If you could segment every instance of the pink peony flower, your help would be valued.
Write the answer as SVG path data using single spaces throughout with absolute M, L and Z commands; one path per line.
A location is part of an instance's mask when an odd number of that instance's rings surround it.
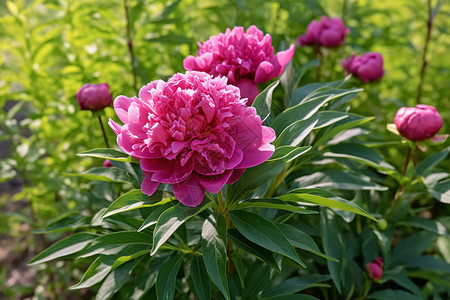
M 263 126 L 260 118 L 253 107 L 246 106 L 246 101 L 240 98 L 239 88 L 227 84 L 227 79 L 223 77 L 214 77 L 202 72 L 186 72 L 186 74 L 176 74 L 166 82 L 160 80 L 152 82 L 140 89 L 139 98 L 117 97 L 114 102 L 115 112 L 125 125 L 121 126 L 110 119 L 109 124 L 117 136 L 117 142 L 121 149 L 131 156 L 140 160 L 140 165 L 145 174 L 141 187 L 143 194 L 152 195 L 160 183 L 173 184 L 173 191 L 178 200 L 186 206 L 197 206 L 202 202 L 205 192 L 217 193 L 224 185 L 236 182 L 246 169 L 260 164 L 270 158 L 274 151 L 274 146 L 270 144 L 275 138 L 275 133 L 271 128 Z
M 383 268 L 382 270 L 383 263 L 383 259 L 380 257 L 378 257 L 371 262 L 366 265 L 366 272 L 370 279 L 371 278 L 373 280 L 377 280 L 381 278 L 383 274 Z
M 87 84 L 83 85 L 76 95 L 77 100 L 81 110 L 90 110 L 92 111 L 101 110 L 110 105 L 112 101 L 112 95 L 109 89 L 109 85 L 106 83 L 102 83 L 100 84 Z
M 213 36 L 203 44 L 199 43 L 199 49 L 197 57 L 189 56 L 184 60 L 184 69 L 191 71 L 203 71 L 214 76 L 224 76 L 228 78 L 228 83 L 239 87 L 243 98 L 248 98 L 248 103 L 250 106 L 254 99 L 259 93 L 257 85 L 268 81 L 280 75 L 294 54 L 295 46 L 291 45 L 289 49 L 278 53 L 274 55 L 274 49 L 271 44 L 271 37 L 269 34 L 263 35 L 263 32 L 253 25 L 248 28 L 245 33 L 243 27 L 235 27 L 231 30 L 227 28 L 225 33 L 221 33 L 217 36 Z
M 397 129 L 402 136 L 413 141 L 419 141 L 427 139 L 434 136 L 439 131 L 443 125 L 443 121 L 437 110 L 434 107 L 422 104 L 420 104 L 415 107 L 403 107 L 398 110 L 395 116 L 394 121 Z
M 313 45 L 328 47 L 336 47 L 342 45 L 346 36 L 350 31 L 349 27 L 345 27 L 341 19 L 337 18 L 329 18 L 323 15 L 318 23 L 315 19 L 308 25 L 306 33 L 298 37 L 298 42 L 300 46 Z
M 381 54 L 376 52 L 369 52 L 357 57 L 353 54 L 348 60 L 342 60 L 341 63 L 344 69 L 348 72 L 358 77 L 365 82 L 370 82 L 379 80 L 384 75 L 383 64 L 383 58 Z

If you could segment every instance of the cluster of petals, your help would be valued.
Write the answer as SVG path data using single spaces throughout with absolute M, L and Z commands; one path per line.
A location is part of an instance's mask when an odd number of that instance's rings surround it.
M 377 52 L 368 52 L 358 56 L 353 55 L 347 59 L 343 59 L 341 63 L 344 69 L 349 73 L 358 77 L 364 82 L 372 82 L 381 79 L 384 74 L 383 63 L 383 58 L 381 54 Z
M 77 100 L 81 110 L 89 110 L 94 111 L 101 110 L 110 105 L 112 101 L 112 95 L 110 91 L 109 85 L 106 83 L 102 83 L 100 84 L 86 84 L 82 86 L 76 95 Z
M 138 97 L 129 98 L 124 96 L 117 97 L 114 102 L 114 108 L 119 119 L 124 123 L 123 127 L 110 119 L 109 124 L 117 136 L 117 142 L 121 149 L 131 156 L 140 160 L 140 165 L 145 175 L 141 187 L 143 194 L 152 195 L 160 183 L 172 185 L 174 194 L 179 201 L 187 206 L 196 206 L 202 202 L 205 192 L 217 193 L 224 185 L 233 183 L 239 179 L 245 169 L 259 164 L 270 158 L 275 148 L 270 144 L 275 138 L 275 133 L 271 128 L 262 126 L 262 122 L 255 109 L 246 105 L 245 99 L 241 99 L 239 89 L 232 85 L 227 84 L 227 77 L 214 77 L 203 72 L 192 71 L 184 74 L 177 73 L 166 82 L 160 80 L 154 81 L 141 88 Z
M 221 33 L 212 37 L 203 43 L 199 43 L 199 49 L 197 57 L 189 56 L 184 60 L 184 68 L 189 71 L 202 71 L 215 76 L 223 76 L 228 78 L 228 83 L 232 84 L 240 88 L 242 98 L 248 98 L 248 104 L 251 104 L 259 92 L 256 84 L 264 83 L 280 75 L 293 56 L 296 47 L 292 44 L 289 49 L 274 54 L 274 49 L 271 44 L 273 38 L 268 34 L 264 35 L 257 27 L 252 25 L 245 32 L 243 27 L 235 27 L 231 30 L 227 28 L 225 33 Z
M 397 112 L 395 116 L 394 121 L 397 129 L 402 136 L 413 141 L 421 141 L 432 137 L 440 130 L 443 125 L 443 120 L 435 107 L 422 104 L 420 104 L 415 107 L 401 107 Z
M 322 16 L 319 22 L 314 20 L 308 25 L 306 33 L 298 38 L 298 42 L 300 46 L 315 45 L 326 47 L 336 47 L 342 45 L 344 41 L 346 36 L 350 31 L 349 27 L 345 27 L 341 19 L 337 18 L 329 18 L 325 16 Z
M 383 263 L 383 259 L 380 257 L 378 257 L 366 265 L 366 272 L 370 279 L 371 278 L 373 280 L 378 280 L 382 277 L 383 273 L 383 268 L 382 270 Z

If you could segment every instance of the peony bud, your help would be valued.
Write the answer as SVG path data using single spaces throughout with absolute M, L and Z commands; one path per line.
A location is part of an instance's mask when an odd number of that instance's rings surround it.
M 313 20 L 308 26 L 306 33 L 298 38 L 298 42 L 300 46 L 313 45 L 317 45 L 327 47 L 336 47 L 342 45 L 346 36 L 350 31 L 349 27 L 345 27 L 341 19 L 337 18 L 329 18 L 325 16 L 322 16 L 319 22 Z
M 384 75 L 383 64 L 383 59 L 381 54 L 376 52 L 369 52 L 357 57 L 353 54 L 349 59 L 345 60 L 345 59 L 341 61 L 342 66 L 347 72 L 352 74 L 358 77 L 364 82 L 370 82 L 379 80 Z
M 413 141 L 419 141 L 427 139 L 434 136 L 439 131 L 443 125 L 443 121 L 437 110 L 434 107 L 422 104 L 420 104 L 415 107 L 403 107 L 398 110 L 395 116 L 394 121 L 397 129 L 402 136 Z
M 383 273 L 383 268 L 382 270 L 383 263 L 383 259 L 380 257 L 378 257 L 371 262 L 366 265 L 366 272 L 369 278 L 370 278 L 373 280 L 378 280 L 382 277 Z
M 104 168 L 113 167 L 113 166 L 110 160 L 108 159 L 107 159 L 103 162 L 103 166 Z
M 99 84 L 87 84 L 83 85 L 76 95 L 81 110 L 89 110 L 94 111 L 101 110 L 110 105 L 112 101 L 112 95 L 109 89 L 109 85 L 106 83 Z

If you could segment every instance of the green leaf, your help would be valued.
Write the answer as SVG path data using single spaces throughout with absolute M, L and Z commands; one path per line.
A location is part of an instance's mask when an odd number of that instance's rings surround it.
M 431 246 L 436 235 L 433 233 L 428 232 L 420 232 L 409 236 L 398 243 L 392 251 L 389 259 L 386 263 L 386 267 L 388 268 L 391 266 L 396 266 L 410 259 L 419 255 Z
M 92 256 L 98 254 L 109 255 L 116 254 L 124 248 L 129 245 L 135 244 L 143 245 L 142 250 L 148 249 L 149 250 L 152 244 L 152 237 L 146 234 L 139 232 L 124 231 L 122 232 L 115 232 L 103 235 L 99 237 L 92 241 L 91 245 L 83 251 L 79 257 L 84 258 Z
M 273 144 L 277 147 L 286 145 L 291 146 L 296 146 L 300 144 L 303 140 L 312 130 L 318 121 L 318 114 L 316 113 L 307 119 L 299 120 L 294 122 L 290 125 L 286 127 L 276 139 Z
M 406 219 L 408 220 L 398 222 L 398 224 L 420 228 L 440 235 L 449 236 L 450 234 L 447 229 L 441 222 L 434 220 L 424 218 L 416 217 L 412 217 L 414 218 Z
M 212 281 L 222 293 L 226 299 L 230 299 L 230 296 L 228 288 L 227 273 L 227 227 L 226 222 L 222 214 L 216 213 L 217 214 L 212 214 L 204 221 L 202 228 L 202 246 L 203 260 L 209 275 Z
M 292 245 L 299 248 L 313 253 L 324 258 L 332 260 L 338 263 L 337 259 L 326 255 L 321 252 L 317 245 L 314 241 L 309 235 L 302 231 L 294 227 L 287 224 L 275 224 L 281 231 L 286 237 Z
M 57 219 L 49 224 L 45 228 L 31 231 L 33 233 L 37 234 L 50 233 L 68 231 L 90 226 L 91 217 L 78 215 L 74 215 L 75 212 L 71 212 L 63 215 L 65 216 Z
M 296 158 L 310 150 L 312 147 L 295 147 L 289 148 L 285 147 L 276 148 L 273 158 L 257 166 L 247 169 L 238 181 L 232 185 L 230 201 L 232 203 L 245 197 L 245 196 L 259 187 L 263 184 L 271 180 L 283 170 L 285 163 Z
M 102 300 L 107 300 L 111 298 L 114 294 L 120 290 L 127 281 L 132 270 L 140 263 L 141 259 L 137 259 L 129 262 L 113 270 L 106 278 L 99 289 L 96 295 L 95 299 Z
M 344 256 L 344 247 L 343 242 L 344 237 L 339 223 L 337 220 L 336 214 L 333 211 L 323 208 L 322 207 L 320 217 L 320 227 L 324 250 L 327 255 L 341 260 Z M 341 270 L 344 264 L 335 262 L 336 261 L 326 260 L 327 264 L 330 275 L 335 286 L 339 294 L 341 294 L 343 286 L 342 285 L 342 281 Z
M 324 188 L 329 189 L 352 190 L 372 190 L 383 191 L 388 189 L 378 185 L 370 178 L 362 174 L 357 174 L 347 170 L 337 170 L 331 169 L 329 170 L 324 170 L 320 172 L 315 172 L 310 175 L 298 177 L 291 186 L 291 188 Z
M 72 235 L 57 242 L 36 256 L 28 262 L 28 265 L 33 265 L 49 261 L 58 258 L 73 254 L 80 251 L 93 241 L 94 239 L 98 237 L 97 235 L 88 233 L 77 233 Z
M 347 77 L 341 80 L 332 82 L 320 83 L 314 83 L 308 84 L 297 89 L 294 93 L 291 102 L 291 106 L 301 103 L 306 101 L 315 95 L 316 95 L 321 91 L 329 92 L 332 88 L 336 88 L 341 86 L 351 77 L 347 75 Z
M 447 157 L 449 152 L 450 152 L 450 147 L 446 148 L 440 152 L 432 154 L 427 157 L 418 164 L 415 172 L 416 176 L 418 175 L 422 175 L 429 169 L 433 167 L 439 163 Z
M 279 81 L 274 81 L 276 82 L 271 83 L 266 89 L 256 97 L 252 105 L 256 110 L 262 121 L 264 122 L 270 114 L 271 110 L 272 98 L 273 91 L 277 86 L 279 83 Z
M 263 291 L 261 297 L 266 297 L 270 299 L 277 297 L 293 294 L 302 290 L 315 286 L 319 283 L 330 279 L 329 275 L 305 275 L 298 277 L 290 278 L 282 282 Z
M 280 199 L 273 198 L 271 199 L 251 199 L 241 202 L 237 205 L 230 209 L 230 211 L 236 210 L 240 210 L 245 209 L 250 207 L 261 208 L 261 207 L 268 208 L 278 209 L 283 210 L 290 211 L 303 214 L 317 214 L 317 211 L 308 210 L 301 206 L 295 205 L 290 204 L 280 200 Z
M 443 260 L 430 256 L 415 256 L 417 257 L 413 257 L 408 260 L 404 262 L 405 267 L 414 268 L 422 270 L 427 270 L 445 273 L 450 275 L 450 264 L 446 262 Z
M 368 299 L 385 300 L 420 300 L 424 299 L 413 294 L 401 290 L 383 289 L 385 290 L 380 290 L 368 295 Z
M 120 255 L 115 255 L 113 256 L 100 256 L 92 263 L 83 276 L 79 283 L 75 285 L 69 287 L 69 290 L 87 288 L 92 286 L 102 281 L 112 270 L 112 265 Z
M 144 298 L 149 290 L 155 285 L 159 271 L 162 266 L 168 259 L 168 257 L 154 257 L 156 258 L 151 258 L 150 263 L 146 264 L 144 269 L 142 273 L 133 281 L 134 289 L 130 298 L 132 300 L 139 300 Z
M 288 295 L 277 297 L 272 298 L 269 300 L 319 300 L 319 298 L 314 297 L 310 295 L 304 294 L 291 294 L 293 295 Z
M 292 191 L 288 194 L 277 197 L 284 201 L 303 202 L 312 203 L 327 207 L 343 210 L 362 215 L 375 221 L 378 220 L 354 203 L 336 196 L 324 190 L 315 188 L 316 189 L 296 189 Z
M 133 158 L 122 152 L 109 148 L 96 148 L 98 149 L 93 149 L 83 152 L 77 154 L 77 156 L 86 157 L 92 157 L 106 159 L 117 161 L 129 162 L 133 162 Z
M 147 218 L 142 224 L 138 230 L 139 231 L 141 231 L 157 223 L 157 221 L 162 213 L 168 209 L 174 206 L 172 203 L 167 203 L 157 207 L 151 212 Z
M 325 157 L 346 158 L 362 163 L 375 168 L 381 171 L 391 171 L 396 169 L 389 164 L 383 159 L 379 153 L 372 149 L 367 147 L 360 144 L 352 143 L 346 143 L 344 144 L 339 144 L 329 147 L 324 154 Z
M 341 120 L 336 122 L 332 125 L 320 131 L 320 133 L 314 141 L 313 145 L 320 146 L 324 144 L 331 139 L 337 136 L 341 132 L 348 129 L 364 124 L 374 119 L 374 117 L 364 117 L 349 113 L 347 118 Z
M 279 253 L 295 261 L 302 266 L 306 267 L 297 254 L 295 250 L 288 240 L 276 226 L 262 217 L 254 213 L 239 211 L 232 211 L 234 212 L 229 212 L 229 214 L 233 223 L 241 234 L 251 241 L 265 248 L 274 252 Z
M 169 300 L 173 299 L 175 293 L 176 277 L 181 263 L 185 255 L 176 255 L 170 259 L 162 266 L 160 270 L 157 278 L 156 285 L 157 296 L 158 300 Z
M 80 174 L 72 173 L 65 173 L 64 175 L 72 177 L 77 177 L 84 178 L 88 180 L 96 181 L 113 182 L 129 183 L 135 186 L 139 185 L 129 173 L 121 169 L 117 168 L 105 168 L 102 167 L 98 168 L 93 168 L 86 171 Z
M 137 190 L 133 190 L 129 192 L 122 195 L 113 202 L 107 209 L 102 216 L 102 218 L 106 218 L 112 215 L 123 212 L 145 207 L 149 207 L 166 204 L 177 198 L 171 196 L 168 192 L 157 190 L 150 196 L 143 194 L 140 189 Z
M 280 270 L 273 256 L 272 252 L 264 248 L 259 245 L 252 242 L 245 238 L 238 230 L 234 229 L 229 229 L 227 233 L 229 237 L 237 247 L 257 258 L 266 264 L 273 269 L 279 272 Z
M 194 283 L 195 293 L 198 299 L 203 300 L 207 300 L 211 299 L 211 292 L 210 281 L 207 270 L 202 259 L 198 256 L 196 254 L 193 258 L 191 265 L 191 270 L 190 268 L 192 278 Z
M 429 186 L 428 190 L 431 194 L 434 197 L 439 201 L 443 203 L 450 204 L 450 179 L 447 179 L 436 184 L 432 187 L 430 188 Z
M 153 246 L 151 251 L 151 255 L 154 255 L 156 252 L 164 243 L 176 230 L 180 226 L 185 222 L 209 207 L 213 206 L 214 202 L 209 202 L 205 205 L 196 207 L 187 207 L 181 204 L 181 203 L 171 208 L 167 209 L 164 213 L 160 215 L 153 233 Z
M 287 109 L 277 116 L 272 123 L 271 126 L 276 132 L 277 136 L 286 128 L 296 121 L 301 120 L 307 119 L 314 115 L 319 109 L 322 106 L 332 99 L 329 97 L 324 97 L 317 99 L 306 102 Z
M 319 113 L 319 119 L 317 123 L 314 128 L 315 129 L 320 129 L 331 125 L 348 117 L 348 113 L 337 111 L 322 111 L 320 112 Z

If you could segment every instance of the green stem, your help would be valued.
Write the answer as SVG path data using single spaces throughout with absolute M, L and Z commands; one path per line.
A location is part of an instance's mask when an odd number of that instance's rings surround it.
M 124 7 L 125 13 L 126 23 L 127 43 L 130 56 L 132 72 L 133 74 L 133 87 L 136 93 L 140 92 L 139 91 L 137 85 L 137 70 L 135 62 L 136 62 L 133 49 L 133 42 L 131 32 L 131 25 L 129 17 L 129 11 L 128 0 L 123 0 Z
M 107 137 L 106 132 L 104 128 L 102 120 L 100 115 L 98 115 L 98 118 L 100 125 L 103 135 L 104 140 L 107 148 L 111 148 L 110 147 Z
M 281 183 L 286 177 L 289 173 L 289 172 L 286 168 L 280 173 L 279 173 L 269 188 L 268 193 L 267 191 L 266 197 L 270 198 L 271 197 L 273 196 Z
M 318 44 L 314 49 L 315 54 L 319 62 L 319 64 L 317 68 L 316 81 L 319 82 L 321 81 L 321 76 L 323 61 L 323 55 L 320 49 L 320 47 Z
M 422 65 L 420 73 L 420 77 L 417 94 L 416 104 L 420 104 L 422 95 L 423 86 L 426 70 L 428 63 L 426 59 L 427 54 L 428 50 L 428 46 L 431 38 L 431 33 L 432 29 L 433 21 L 432 9 L 431 0 L 427 0 L 428 17 L 427 24 L 427 32 L 423 51 L 422 56 Z

